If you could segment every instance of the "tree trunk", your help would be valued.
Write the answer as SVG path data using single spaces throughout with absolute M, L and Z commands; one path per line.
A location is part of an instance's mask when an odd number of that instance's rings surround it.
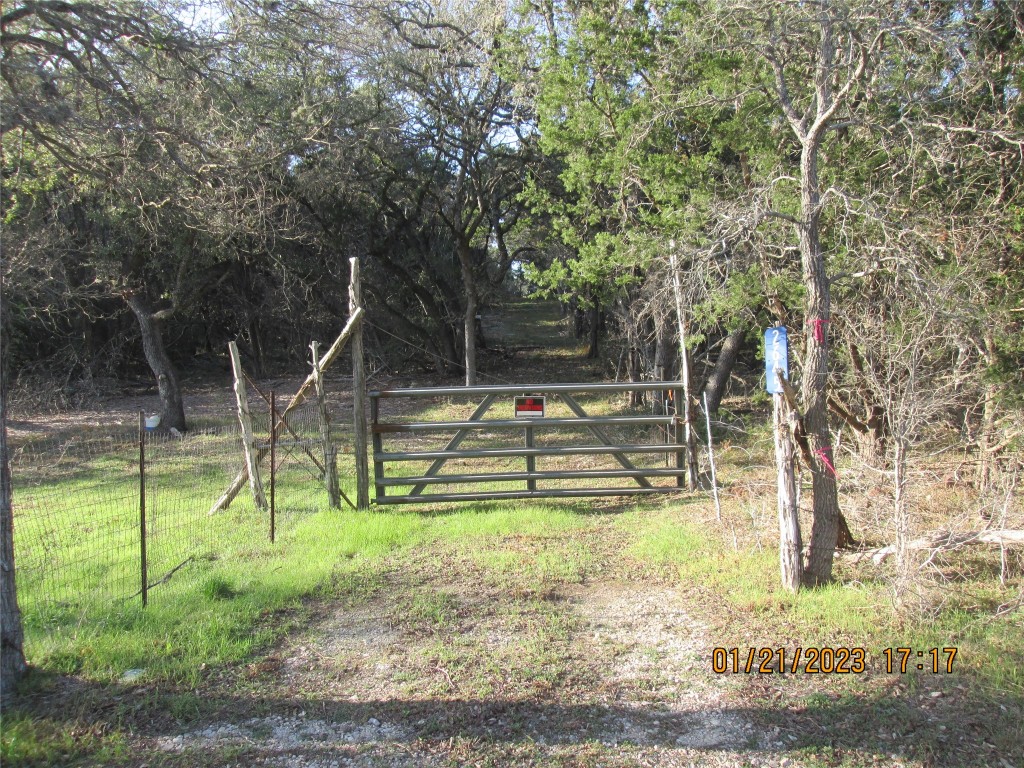
M 907 497 L 907 457 L 909 442 L 904 435 L 897 435 L 893 441 L 893 504 L 894 520 L 896 531 L 896 545 L 898 577 L 898 586 L 902 588 L 903 584 L 910 574 L 911 567 L 908 548 L 909 540 L 909 509 Z
M 574 326 L 574 338 L 578 340 L 582 339 L 585 333 L 586 317 L 585 311 L 580 306 L 575 306 L 573 310 Z
M 827 410 L 828 358 L 828 324 L 830 320 L 830 291 L 824 256 L 820 243 L 820 194 L 817 163 L 821 134 L 811 134 L 802 140 L 801 165 L 801 195 L 800 250 L 804 283 L 807 292 L 805 302 L 806 341 L 801 390 L 804 412 L 804 423 L 811 451 L 816 460 L 811 464 L 813 499 L 813 519 L 805 579 L 811 586 L 831 581 L 834 555 L 839 529 L 839 510 Z
M 183 432 L 187 428 L 180 386 L 173 366 L 164 347 L 160 324 L 149 304 L 148 300 L 138 294 L 128 297 L 127 302 L 138 322 L 141 333 L 145 357 L 157 380 L 159 395 L 161 403 L 160 426 L 167 429 L 173 428 Z
M 627 347 L 626 363 L 628 380 L 632 383 L 639 382 L 642 377 L 638 335 L 635 318 L 631 316 L 627 306 L 623 305 L 622 309 L 626 325 Z M 629 406 L 634 407 L 641 407 L 644 402 L 644 392 L 632 389 L 629 394 Z
M 0 696 L 11 692 L 27 668 L 23 650 L 23 631 L 16 590 L 14 545 L 13 538 L 13 513 L 11 480 L 7 439 L 7 411 L 6 366 L 5 361 L 0 363 L 5 368 L 0 373 Z
M 887 449 L 886 440 L 886 425 L 885 412 L 875 397 L 866 368 L 867 364 L 857 345 L 851 341 L 848 345 L 849 353 L 858 395 L 863 405 L 863 422 L 850 414 L 844 414 L 837 410 L 839 414 L 854 430 L 857 441 L 859 454 L 869 465 L 880 468 L 885 466 Z
M 995 461 L 995 452 L 994 447 L 997 443 L 996 432 L 996 399 L 998 392 L 997 386 L 993 383 L 988 383 L 985 387 L 982 420 L 978 443 L 980 451 L 977 477 L 975 483 L 977 490 L 983 492 L 988 490 L 992 484 L 993 466 Z M 986 332 L 984 336 L 986 364 L 993 366 L 996 361 L 996 347 L 994 337 L 991 332 Z
M 596 359 L 599 355 L 600 314 L 600 309 L 599 304 L 595 300 L 592 307 L 588 309 L 587 314 L 589 337 L 589 344 L 588 349 L 585 355 L 586 359 Z
M 711 375 L 704 389 L 708 407 L 711 415 L 717 415 L 718 410 L 725 393 L 728 383 L 740 353 L 743 349 L 746 329 L 741 329 L 730 333 L 726 338 Z
M 469 242 L 461 238 L 456 247 L 462 275 L 465 298 L 464 333 L 465 351 L 464 359 L 465 373 L 465 386 L 472 386 L 476 384 L 477 375 L 476 352 L 476 330 L 477 294 L 472 262 L 472 257 Z

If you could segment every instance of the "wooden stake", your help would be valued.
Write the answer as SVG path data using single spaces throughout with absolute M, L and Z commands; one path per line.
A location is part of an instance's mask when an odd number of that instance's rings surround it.
M 360 307 L 355 313 L 351 314 L 344 328 L 321 361 L 321 369 L 325 372 L 341 351 L 360 323 L 364 311 Z M 244 485 L 248 477 L 248 466 L 244 465 L 226 490 L 211 507 L 209 515 L 228 508 L 233 500 Z M 284 427 L 287 416 L 307 399 L 309 392 L 313 386 L 313 378 L 312 373 L 303 383 L 272 429 L 273 435 L 277 436 Z M 262 458 L 265 454 L 266 448 L 260 448 L 258 456 Z
M 708 443 L 708 455 L 710 467 L 713 493 L 716 510 L 716 514 L 718 522 L 722 521 L 721 506 L 717 486 L 716 470 L 713 453 L 713 444 L 708 405 L 707 393 L 703 392 L 703 397 Z
M 358 509 L 364 510 L 369 508 L 369 476 L 367 452 L 368 444 L 368 436 L 366 414 L 366 386 L 362 326 L 360 321 L 352 338 L 354 447 L 357 490 L 356 500 Z M 358 257 L 350 259 L 349 309 L 351 317 L 358 317 L 362 312 L 361 289 Z
M 328 493 L 329 503 L 332 508 L 340 508 L 340 498 L 336 463 L 332 459 L 329 417 L 319 356 L 319 342 L 313 340 L 311 347 L 315 380 L 315 388 L 320 420 L 320 432 L 324 462 L 324 482 Z
M 798 514 L 797 491 L 794 463 L 795 457 L 794 447 L 789 428 L 786 399 L 780 394 L 773 394 L 773 422 L 777 471 L 778 509 L 780 532 L 780 566 L 782 587 L 794 592 L 799 590 L 802 577 L 802 545 Z
M 232 340 L 229 344 L 229 352 L 231 360 L 234 378 L 234 387 L 243 441 L 243 449 L 250 486 L 255 504 L 259 509 L 264 510 L 268 507 L 267 501 L 259 474 L 259 464 L 247 398 L 244 376 L 236 343 Z

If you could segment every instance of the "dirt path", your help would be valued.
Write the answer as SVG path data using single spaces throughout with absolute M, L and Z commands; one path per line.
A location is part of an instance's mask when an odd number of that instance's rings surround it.
M 257 708 L 226 705 L 218 714 L 179 733 L 157 737 L 148 745 L 173 762 L 238 754 L 223 764 L 280 766 L 549 765 L 772 765 L 770 736 L 734 705 L 735 683 L 712 675 L 707 663 L 715 636 L 684 589 L 652 579 L 630 578 L 628 559 L 610 554 L 609 541 L 622 537 L 613 518 L 600 520 L 574 539 L 574 551 L 592 565 L 564 580 L 513 572 L 498 574 L 478 568 L 479 553 L 426 551 L 390 574 L 384 586 L 359 606 L 325 606 L 320 620 L 247 669 L 261 700 Z M 521 542 L 513 537 L 494 546 L 527 559 L 559 550 L 557 541 Z M 224 701 L 239 693 L 237 680 L 218 693 Z

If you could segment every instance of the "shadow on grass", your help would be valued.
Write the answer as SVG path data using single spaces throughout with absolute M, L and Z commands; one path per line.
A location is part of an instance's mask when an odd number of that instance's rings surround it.
M 517 512 L 524 505 L 544 505 L 554 511 L 584 518 L 612 516 L 633 511 L 640 508 L 649 508 L 651 496 L 645 496 L 646 502 L 638 502 L 636 496 L 621 496 L 594 497 L 581 500 L 568 501 L 563 499 L 541 497 L 511 501 L 494 500 L 488 501 L 433 503 L 429 504 L 419 503 L 384 505 L 372 505 L 371 510 L 384 515 L 414 513 L 428 519 L 437 519 L 462 515 L 473 516 Z M 671 499 L 673 506 L 704 505 L 707 501 L 707 494 L 668 490 L 664 498 Z
M 863 765 L 912 760 L 928 766 L 1018 766 L 1024 755 L 1024 696 L 1007 693 L 988 694 L 957 687 L 957 694 L 941 699 L 896 695 L 891 685 L 866 695 L 814 696 L 801 706 L 764 703 L 698 710 L 659 705 L 615 704 L 491 698 L 352 701 L 318 696 L 262 697 L 258 693 L 233 695 L 164 689 L 159 686 L 101 686 L 37 671 L 5 710 L 5 765 L 48 765 L 56 758 L 43 747 L 33 750 L 11 743 L 11 732 L 33 722 L 41 739 L 47 734 L 90 735 L 77 741 L 52 737 L 64 760 L 81 765 L 99 749 L 94 734 L 129 734 L 143 741 L 118 757 L 104 756 L 111 764 L 218 765 L 248 756 L 300 752 L 305 766 L 313 756 L 332 759 L 371 752 L 400 754 L 411 766 L 434 754 L 454 760 L 489 757 L 496 764 L 514 765 L 529 757 L 553 759 L 563 753 L 628 754 L 657 748 L 740 754 L 747 759 L 796 754 L 811 765 Z

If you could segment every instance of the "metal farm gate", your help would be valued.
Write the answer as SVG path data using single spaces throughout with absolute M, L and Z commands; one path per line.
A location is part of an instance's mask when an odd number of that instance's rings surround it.
M 683 421 L 672 413 L 671 403 L 683 402 L 680 381 L 613 384 L 565 384 L 394 389 L 370 392 L 375 495 L 378 504 L 562 497 L 620 496 L 678 491 L 685 486 L 685 449 Z M 574 395 L 584 393 L 591 397 L 632 392 L 654 392 L 668 415 L 589 415 Z M 403 399 L 410 402 L 398 406 L 407 413 L 458 398 L 482 398 L 468 419 L 448 421 L 382 417 L 382 401 Z M 428 486 L 462 486 L 486 483 L 485 489 L 423 493 Z M 454 433 L 444 446 L 423 444 L 445 432 Z M 628 485 L 602 486 L 598 480 L 631 479 Z M 483 418 L 492 408 L 513 418 Z M 402 444 L 385 450 L 385 438 Z M 446 464 L 457 469 L 453 473 L 439 474 Z M 388 496 L 388 490 L 403 487 L 409 490 Z M 595 457 L 608 465 L 594 468 Z M 539 460 L 554 468 L 538 469 Z M 391 475 L 386 472 L 389 466 L 397 468 Z M 416 465 L 431 462 L 425 470 Z

